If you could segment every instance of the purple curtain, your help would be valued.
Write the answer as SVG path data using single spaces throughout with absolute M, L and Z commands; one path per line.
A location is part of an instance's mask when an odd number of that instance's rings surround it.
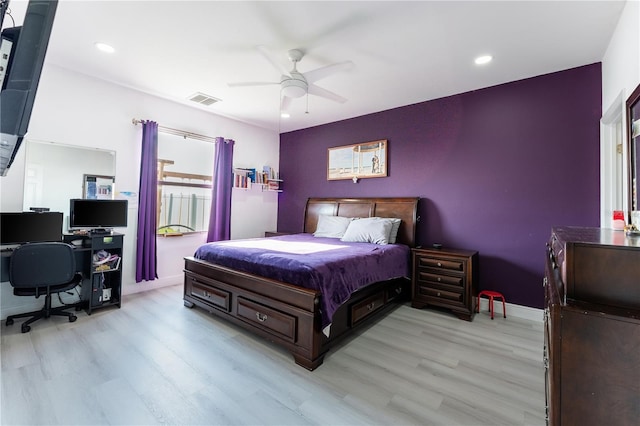
M 207 242 L 226 240 L 230 240 L 231 195 L 232 191 L 233 168 L 232 167 L 234 140 L 226 139 L 217 136 L 216 141 L 214 159 L 214 169 L 212 191 L 212 199 L 207 240 Z
M 142 150 L 140 172 L 139 199 L 136 265 L 136 283 L 145 280 L 150 281 L 157 278 L 156 236 L 157 194 L 157 158 L 158 136 L 158 123 L 151 121 L 142 122 L 143 129 L 142 140 Z

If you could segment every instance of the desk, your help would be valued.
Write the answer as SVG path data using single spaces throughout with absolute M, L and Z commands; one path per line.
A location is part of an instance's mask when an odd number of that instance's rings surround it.
M 117 233 L 104 234 L 64 235 L 63 242 L 70 244 L 74 247 L 74 252 L 76 260 L 76 269 L 84 275 L 81 288 L 81 306 L 90 315 L 93 310 L 111 306 L 121 307 L 122 262 L 123 234 Z M 10 261 L 13 250 L 2 249 L 0 258 L 1 282 L 9 281 L 9 269 Z M 94 264 L 93 259 L 96 254 L 102 250 L 113 256 L 114 260 L 99 264 Z M 78 242 L 77 246 L 74 242 Z

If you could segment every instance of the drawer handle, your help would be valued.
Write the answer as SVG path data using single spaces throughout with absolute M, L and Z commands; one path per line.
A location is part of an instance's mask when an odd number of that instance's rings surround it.
M 203 291 L 203 295 L 204 297 L 208 298 L 210 297 L 210 293 L 207 291 Z
M 543 280 L 543 287 L 546 287 L 548 282 L 547 281 L 547 277 L 544 277 Z
M 441 293 L 439 292 L 437 292 L 437 296 L 440 297 L 441 295 Z
M 368 311 L 372 311 L 374 309 L 375 305 L 375 303 L 373 302 L 367 305 L 367 307 Z
M 403 288 L 396 288 L 395 291 L 395 293 L 399 295 L 400 293 L 401 295 L 402 289 Z
M 441 277 L 437 277 L 437 281 L 440 282 L 441 282 Z
M 261 322 L 265 322 L 267 320 L 268 316 L 265 314 L 261 314 L 258 312 L 256 312 L 256 318 Z
M 437 262 L 437 266 L 440 267 L 442 267 L 442 263 L 441 262 Z

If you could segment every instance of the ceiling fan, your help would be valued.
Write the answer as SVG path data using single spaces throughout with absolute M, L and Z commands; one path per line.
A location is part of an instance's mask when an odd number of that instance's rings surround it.
M 297 49 L 293 49 L 288 51 L 289 60 L 293 63 L 293 68 L 289 71 L 275 59 L 269 50 L 264 46 L 257 46 L 258 51 L 281 73 L 281 77 L 280 82 L 252 82 L 228 83 L 229 87 L 257 86 L 270 85 L 281 85 L 281 104 L 280 108 L 281 112 L 287 111 L 293 98 L 298 98 L 308 94 L 314 95 L 340 103 L 345 103 L 347 99 L 321 87 L 314 84 L 317 81 L 339 71 L 348 70 L 353 66 L 353 62 L 347 61 L 333 64 L 310 71 L 302 73 L 297 70 L 297 63 L 304 57 L 304 51 Z

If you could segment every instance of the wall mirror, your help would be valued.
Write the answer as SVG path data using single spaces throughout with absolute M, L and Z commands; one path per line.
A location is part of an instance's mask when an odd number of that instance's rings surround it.
M 33 140 L 26 140 L 26 155 L 23 206 L 24 212 L 33 207 L 43 207 L 48 208 L 52 211 L 59 211 L 64 213 L 64 230 L 68 230 L 69 202 L 70 198 L 84 198 L 84 187 L 86 176 L 115 176 L 115 152 L 101 149 L 68 145 L 59 143 Z
M 628 132 L 628 146 L 629 192 L 629 210 L 634 211 L 640 210 L 638 196 L 638 182 L 640 158 L 640 84 L 626 101 Z

